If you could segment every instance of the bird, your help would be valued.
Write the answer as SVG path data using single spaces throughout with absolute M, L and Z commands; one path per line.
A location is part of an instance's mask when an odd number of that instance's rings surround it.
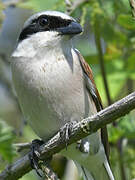
M 25 22 L 18 38 L 16 47 L 12 54 L 11 61 L 12 78 L 21 109 L 25 118 L 34 131 L 43 141 L 47 141 L 52 137 L 64 126 L 68 123 L 80 122 L 83 119 L 95 114 L 103 108 L 100 96 L 95 84 L 91 68 L 90 67 L 81 54 L 73 45 L 73 37 L 83 32 L 83 30 L 80 24 L 72 17 L 62 12 L 56 11 L 42 11 L 33 15 Z M 108 139 L 106 126 L 99 131 L 69 146 L 60 152 L 61 154 L 74 161 L 80 173 L 87 180 L 115 180 L 110 167 L 108 155 Z

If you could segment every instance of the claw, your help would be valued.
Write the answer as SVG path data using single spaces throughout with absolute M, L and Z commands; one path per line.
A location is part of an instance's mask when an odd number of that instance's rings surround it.
M 40 166 L 39 168 L 39 154 L 38 149 L 44 142 L 41 140 L 36 139 L 32 141 L 31 150 L 29 154 L 29 158 L 32 169 L 35 169 L 37 174 L 41 177 L 43 176 L 39 173 Z
M 66 149 L 67 151 L 68 142 L 71 132 L 72 126 L 73 128 L 74 123 L 77 123 L 74 121 L 72 122 L 66 123 L 60 130 L 60 134 L 63 139 L 63 141 L 65 141 L 66 145 Z
M 67 122 L 60 130 L 60 135 L 62 138 L 62 139 L 66 144 L 66 151 L 67 149 L 68 143 L 67 143 L 69 139 L 69 125 Z

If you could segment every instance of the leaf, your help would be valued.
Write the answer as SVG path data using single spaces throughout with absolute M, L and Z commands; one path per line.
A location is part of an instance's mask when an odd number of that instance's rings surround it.
M 134 72 L 135 68 L 135 53 L 133 53 L 128 57 L 127 62 L 127 66 L 126 67 L 127 69 L 132 71 L 133 70 Z
M 15 150 L 12 144 L 13 144 L 13 139 L 14 141 L 15 137 L 13 133 L 13 128 L 11 128 L 8 124 L 7 126 L 6 122 L 0 119 L 0 154 L 4 159 L 9 161 L 10 163 L 15 155 Z
M 126 29 L 131 30 L 135 30 L 135 22 L 131 16 L 132 15 L 124 14 L 120 14 L 117 19 L 118 24 L 119 24 Z
M 130 139 L 134 139 L 135 135 L 135 126 L 134 115 L 131 113 L 121 118 L 120 119 L 118 122 L 117 127 L 115 127 L 109 126 L 108 131 L 109 129 L 109 138 L 110 142 L 116 143 L 118 139 L 120 139 L 122 137 Z
M 135 71 L 134 70 L 132 71 L 128 71 L 128 77 L 133 80 L 135 80 Z
M 112 127 L 112 125 L 110 125 L 108 126 L 109 138 L 109 142 L 116 143 L 121 136 L 122 136 L 124 132 L 119 126 L 119 125 L 116 127 Z
M 130 114 L 125 116 L 122 118 L 120 119 L 122 119 L 119 124 L 119 126 L 123 131 L 123 136 L 128 138 L 129 139 L 134 139 L 135 135 L 135 125 L 134 116 L 131 112 Z
M 122 51 L 119 49 L 118 50 L 118 46 L 117 48 L 114 44 L 109 43 L 107 46 L 105 55 L 104 56 L 105 60 L 112 60 L 118 58 L 122 55 Z
M 107 80 L 110 92 L 111 98 L 114 99 L 115 99 L 115 98 L 119 93 L 125 82 L 127 77 L 128 77 L 128 73 L 124 70 L 124 64 L 123 60 L 119 59 L 113 59 L 113 61 L 108 61 L 105 65 L 107 76 Z M 96 74 L 95 72 L 95 79 L 97 87 L 102 98 L 103 103 L 107 104 L 106 95 L 104 88 L 103 79 L 101 76 L 101 72 L 99 70 Z
M 106 22 L 102 28 L 102 35 L 105 41 L 105 42 L 109 42 L 109 44 L 112 44 L 116 46 L 116 48 L 122 46 L 126 43 L 127 37 L 125 33 L 118 29 L 116 25 L 113 23 L 113 24 L 110 22 L 106 21 Z

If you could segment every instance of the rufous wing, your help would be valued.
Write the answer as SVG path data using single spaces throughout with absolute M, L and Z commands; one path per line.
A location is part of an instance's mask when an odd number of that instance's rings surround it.
M 84 72 L 85 77 L 86 81 L 86 87 L 88 90 L 90 94 L 91 95 L 97 109 L 97 111 L 99 111 L 103 109 L 102 102 L 98 91 L 96 87 L 96 84 L 95 84 L 92 71 L 89 65 L 84 59 L 83 57 L 78 50 L 75 49 L 76 52 L 79 58 L 80 62 L 81 65 Z M 106 126 L 102 128 L 101 129 L 101 134 L 102 142 L 104 146 L 105 151 L 108 161 L 109 159 L 109 148 L 108 137 L 107 128 Z

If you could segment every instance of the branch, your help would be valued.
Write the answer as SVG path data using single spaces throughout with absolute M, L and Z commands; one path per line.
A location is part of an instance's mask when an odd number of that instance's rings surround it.
M 16 148 L 17 152 L 20 152 L 24 150 L 25 149 L 30 149 L 31 145 L 31 143 L 17 143 L 12 145 Z
M 99 129 L 121 117 L 127 114 L 132 110 L 135 108 L 135 92 L 131 94 L 120 100 L 108 107 L 94 115 L 81 121 L 81 122 L 74 124 L 72 128 L 71 129 L 70 128 L 71 132 L 68 142 L 69 145 L 95 132 Z M 20 178 L 31 170 L 28 154 L 26 154 L 26 155 L 15 162 L 6 168 L 0 175 L 0 180 L 16 180 Z M 53 138 L 43 145 L 38 150 L 40 155 L 39 158 L 42 159 L 46 160 L 54 154 L 57 153 L 66 147 L 66 142 L 63 142 L 59 131 Z
M 66 11 L 68 12 L 65 12 L 69 15 L 73 13 L 73 11 L 77 9 L 81 4 L 89 2 L 89 0 L 76 0 L 72 2 L 69 0 L 65 0 L 66 7 Z

